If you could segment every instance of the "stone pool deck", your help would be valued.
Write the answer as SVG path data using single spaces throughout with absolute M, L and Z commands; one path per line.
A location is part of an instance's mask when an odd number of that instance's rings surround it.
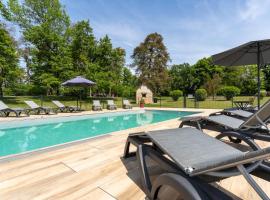
M 13 159 L 0 162 L 0 199 L 20 199 L 24 200 L 41 199 L 109 199 L 116 199 L 130 200 L 144 199 L 145 195 L 140 188 L 141 186 L 137 171 L 136 160 L 133 158 L 125 160 L 121 159 L 125 143 L 128 133 L 151 130 L 175 128 L 180 124 L 179 118 L 167 121 L 116 132 L 103 136 L 88 140 L 75 144 L 63 146 L 59 148 L 50 149 L 42 152 L 28 154 L 24 156 Z M 216 186 L 221 188 L 229 193 L 236 199 L 259 199 L 259 198 L 243 177 L 237 176 L 217 182 Z M 44 116 L 32 116 L 25 118 L 0 118 L 1 122 L 12 120 L 22 120 L 32 118 L 44 118 L 62 116 L 90 114 L 97 112 L 88 111 L 82 113 L 66 114 L 62 113 L 57 115 Z M 263 179 L 254 176 L 255 179 L 267 194 L 270 195 L 270 183 Z M 201 115 L 207 115 L 212 112 L 218 110 L 190 109 L 181 109 L 181 111 L 201 111 Z M 257 142 L 261 147 L 270 146 L 265 142 Z M 205 130 L 209 134 L 214 136 L 216 132 Z M 168 110 L 177 110 L 175 109 L 165 109 Z M 159 108 L 150 108 L 154 110 Z M 132 110 L 137 110 L 137 107 Z

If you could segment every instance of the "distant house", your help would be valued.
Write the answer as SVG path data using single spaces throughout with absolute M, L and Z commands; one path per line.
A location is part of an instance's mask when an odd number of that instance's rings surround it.
M 144 98 L 145 104 L 152 104 L 153 102 L 153 94 L 152 92 L 147 86 L 143 85 L 141 87 L 137 89 L 136 94 L 136 102 L 138 104 L 142 98 L 143 100 Z

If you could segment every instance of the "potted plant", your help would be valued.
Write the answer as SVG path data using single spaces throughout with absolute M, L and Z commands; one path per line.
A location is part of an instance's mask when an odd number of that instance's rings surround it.
M 144 106 L 145 102 L 143 98 L 140 100 L 140 108 L 144 108 Z

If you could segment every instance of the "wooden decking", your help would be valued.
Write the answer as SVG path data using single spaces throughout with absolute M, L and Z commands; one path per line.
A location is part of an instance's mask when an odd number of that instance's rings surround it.
M 55 150 L 45 152 L 12 161 L 0 163 L 0 200 L 11 200 L 20 199 L 25 200 L 32 199 L 91 199 L 95 200 L 102 199 L 107 200 L 116 199 L 131 200 L 145 199 L 145 195 L 140 188 L 140 181 L 138 177 L 135 159 L 122 160 L 121 158 L 128 133 L 143 130 L 147 130 L 171 128 L 177 127 L 180 121 L 174 120 L 157 125 L 153 125 L 120 132 L 79 144 Z M 241 176 L 234 177 L 217 182 L 217 186 L 219 186 L 229 193 L 234 194 L 236 199 L 260 199 L 257 195 Z M 257 182 L 269 196 L 270 194 L 270 183 L 262 178 L 254 177 Z M 260 145 L 266 146 L 269 144 L 260 142 Z

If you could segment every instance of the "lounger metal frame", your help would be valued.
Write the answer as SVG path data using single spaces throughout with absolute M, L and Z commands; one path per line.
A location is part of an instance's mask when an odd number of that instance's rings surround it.
M 184 171 L 175 164 L 172 160 L 165 156 L 167 153 L 163 151 L 144 133 L 138 133 L 136 134 L 132 134 L 128 136 L 123 157 L 126 158 L 136 155 L 143 186 L 146 195 L 151 199 L 156 199 L 160 188 L 164 185 L 168 185 L 177 190 L 183 190 L 182 194 L 186 197 L 193 199 L 230 199 L 230 197 L 222 192 L 210 186 L 208 183 L 213 181 L 210 179 L 205 179 L 205 177 L 224 178 L 224 170 L 227 170 L 225 178 L 238 175 L 242 175 L 253 188 L 260 197 L 265 200 L 269 200 L 269 198 L 266 194 L 249 174 L 256 169 L 263 159 L 270 156 L 266 155 L 264 150 L 259 150 L 249 153 L 244 159 L 229 163 L 226 165 L 218 166 L 200 171 L 194 172 L 187 170 Z M 149 157 L 157 163 L 164 170 L 168 173 L 159 176 L 153 184 L 151 182 L 146 162 L 145 156 Z M 129 150 L 131 144 L 137 147 L 136 153 Z M 253 163 L 253 168 L 248 168 L 243 165 L 247 163 Z M 230 168 L 234 166 L 234 170 Z M 215 181 L 218 179 L 211 179 Z M 269 148 L 267 150 L 269 153 Z

